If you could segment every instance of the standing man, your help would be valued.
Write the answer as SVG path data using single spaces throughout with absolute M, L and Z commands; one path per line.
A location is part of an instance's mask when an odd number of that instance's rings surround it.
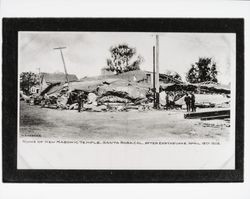
M 170 106 L 169 107 L 170 104 L 169 99 L 169 95 L 167 91 L 165 91 L 166 93 L 165 99 L 166 101 L 166 110 L 168 110 Z
M 186 95 L 184 98 L 185 104 L 186 102 L 187 112 L 191 111 L 190 110 L 190 97 L 187 92 Z
M 79 94 L 78 92 L 77 98 L 78 108 L 78 112 L 81 112 L 82 104 L 83 96 L 81 91 Z
M 50 103 L 50 98 L 49 97 L 45 92 L 44 97 L 44 106 L 51 104 Z
M 196 111 L 195 102 L 195 96 L 192 92 L 191 94 L 190 101 L 191 111 L 194 112 Z

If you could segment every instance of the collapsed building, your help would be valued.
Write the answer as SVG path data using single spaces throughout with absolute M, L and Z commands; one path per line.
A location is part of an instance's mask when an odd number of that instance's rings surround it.
M 77 96 L 80 92 L 85 94 L 83 109 L 95 111 L 114 110 L 143 109 L 149 109 L 153 107 L 154 96 L 153 87 L 153 73 L 149 71 L 136 70 L 122 73 L 120 74 L 102 73 L 102 75 L 94 77 L 87 77 L 83 78 L 78 81 L 72 81 L 68 83 L 62 82 L 54 82 L 47 86 L 41 93 L 41 99 L 48 98 L 49 102 L 48 106 L 58 108 L 58 107 L 68 109 L 77 109 Z M 197 107 L 203 108 L 210 107 L 228 106 L 230 102 L 230 87 L 221 85 L 213 82 L 207 82 L 196 84 L 189 84 L 173 78 L 170 76 L 163 74 L 159 74 L 160 88 L 160 105 L 165 106 L 165 100 L 166 92 L 169 93 L 170 100 L 173 108 L 185 108 L 183 97 L 187 92 L 192 92 L 196 94 Z

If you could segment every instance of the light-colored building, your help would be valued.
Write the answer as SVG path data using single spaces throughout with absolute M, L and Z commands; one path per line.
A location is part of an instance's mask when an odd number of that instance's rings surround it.
M 30 93 L 33 94 L 39 94 L 51 85 L 54 84 L 63 84 L 67 82 L 66 77 L 64 73 L 41 73 L 40 76 L 40 80 L 41 80 L 40 84 L 32 86 L 30 89 Z M 76 75 L 72 74 L 68 74 L 68 78 L 69 82 L 79 81 Z
M 39 85 L 35 85 L 30 88 L 30 93 L 33 94 L 39 94 L 40 92 L 40 86 Z
M 41 77 L 40 75 L 41 81 L 41 91 L 42 91 L 48 87 L 49 85 L 59 83 L 65 83 L 67 82 L 66 77 L 64 73 L 41 73 Z M 68 77 L 67 75 L 69 82 L 71 82 L 78 81 L 78 79 L 76 75 L 72 74 L 68 74 Z

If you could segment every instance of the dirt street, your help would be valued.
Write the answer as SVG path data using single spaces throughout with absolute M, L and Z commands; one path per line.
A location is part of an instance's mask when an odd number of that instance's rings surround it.
M 166 111 L 157 111 L 157 110 L 141 112 L 135 110 L 127 112 L 83 112 L 79 113 L 75 110 L 57 110 L 45 108 L 41 108 L 38 106 L 31 106 L 21 101 L 20 104 L 20 136 L 23 137 L 67 139 L 100 140 L 156 140 L 160 141 L 163 140 L 190 139 L 228 139 L 230 130 L 229 122 L 223 120 L 201 121 L 198 119 L 184 119 L 183 114 L 186 112 L 182 110 Z

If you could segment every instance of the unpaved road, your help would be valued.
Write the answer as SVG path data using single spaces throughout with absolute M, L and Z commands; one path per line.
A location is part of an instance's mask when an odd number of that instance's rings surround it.
M 189 120 L 184 118 L 184 111 L 154 111 L 138 112 L 137 110 L 126 112 L 83 112 L 79 113 L 75 110 L 57 110 L 45 108 L 41 108 L 38 106 L 31 106 L 21 101 L 20 104 L 20 136 L 23 137 L 67 139 L 100 140 L 152 140 L 201 139 L 214 139 L 219 140 L 224 139 L 228 139 L 230 130 L 229 123 L 223 120 L 201 121 L 198 119 Z

